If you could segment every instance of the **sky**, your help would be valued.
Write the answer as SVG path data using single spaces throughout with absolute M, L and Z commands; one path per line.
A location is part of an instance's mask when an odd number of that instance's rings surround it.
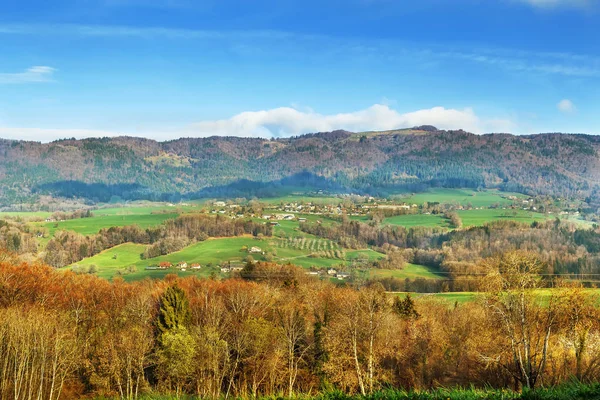
M 357 131 L 397 129 L 427 124 L 443 129 L 462 129 L 476 133 L 506 133 L 525 134 L 551 132 L 600 134 L 600 0 L 235 0 L 2 0 L 0 7 L 0 134 L 1 138 L 46 141 L 58 139 L 125 135 L 167 140 L 183 137 L 226 136 L 282 137 L 338 129 Z

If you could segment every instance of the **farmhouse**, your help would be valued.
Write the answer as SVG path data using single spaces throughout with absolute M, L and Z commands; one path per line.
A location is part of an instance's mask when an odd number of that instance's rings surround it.
M 187 268 L 188 264 L 186 263 L 188 262 L 182 261 L 178 263 L 177 266 L 179 269 L 183 269 Z
M 197 263 L 192 263 L 194 264 L 191 264 L 190 268 L 194 270 L 196 270 L 201 269 L 201 265 Z
M 217 201 L 213 203 L 215 207 L 223 207 L 227 204 L 225 202 L 221 201 Z
M 248 249 L 249 253 L 261 253 L 262 251 L 262 249 L 261 248 L 256 246 L 252 246 L 252 247 Z
M 346 273 L 338 273 L 337 272 L 336 277 L 338 280 L 342 280 L 346 279 L 350 277 L 350 274 Z
M 172 263 L 171 263 L 167 261 L 163 261 L 158 264 L 159 269 L 168 269 L 172 267 L 173 266 Z
M 337 274 L 337 270 L 336 270 L 332 268 L 331 268 L 327 270 L 328 275 L 335 275 Z
M 302 217 L 297 219 L 299 220 L 298 221 L 302 223 L 302 222 L 306 222 L 307 220 L 306 218 Z

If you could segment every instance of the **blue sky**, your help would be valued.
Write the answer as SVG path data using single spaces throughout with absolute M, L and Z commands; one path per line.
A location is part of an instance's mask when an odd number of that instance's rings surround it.
M 185 136 L 235 135 L 242 136 L 286 136 L 333 129 L 380 130 L 430 124 L 447 129 L 464 129 L 478 133 L 510 132 L 519 134 L 556 131 L 600 134 L 600 0 L 351 0 L 337 1 L 243 0 L 56 0 L 50 1 L 4 0 L 0 6 L 0 137 L 45 141 L 66 137 L 133 135 L 165 140 Z

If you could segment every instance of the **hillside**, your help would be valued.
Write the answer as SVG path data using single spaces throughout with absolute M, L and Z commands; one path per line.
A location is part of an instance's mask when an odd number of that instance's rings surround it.
M 38 196 L 46 194 L 57 196 L 85 198 L 89 201 L 108 201 L 115 196 L 124 199 L 176 200 L 182 197 L 268 195 L 284 186 L 302 186 L 378 193 L 394 190 L 416 191 L 431 186 L 462 187 L 491 187 L 534 194 L 587 197 L 593 194 L 600 182 L 600 137 L 586 135 L 544 134 L 525 136 L 502 134 L 477 135 L 462 131 L 443 131 L 427 126 L 405 130 L 357 133 L 342 131 L 309 134 L 297 137 L 280 139 L 239 138 L 235 137 L 186 138 L 165 142 L 127 137 L 78 140 L 70 139 L 46 143 L 0 140 L 0 205 L 5 206 L 32 201 Z

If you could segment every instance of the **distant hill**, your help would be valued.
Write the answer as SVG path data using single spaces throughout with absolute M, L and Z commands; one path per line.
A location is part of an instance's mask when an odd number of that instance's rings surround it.
M 0 140 L 0 205 L 6 205 L 30 201 L 43 194 L 85 198 L 91 201 L 107 201 L 111 199 L 172 199 L 233 194 L 237 196 L 270 194 L 287 185 L 312 186 L 334 190 L 349 190 L 368 193 L 384 193 L 391 190 L 414 191 L 433 186 L 456 187 L 490 187 L 533 194 L 547 194 L 575 197 L 594 197 L 600 182 L 600 136 L 572 135 L 555 133 L 524 136 L 505 134 L 476 135 L 463 131 L 441 131 L 429 125 L 410 129 L 356 133 L 344 131 L 323 132 L 282 139 L 237 138 L 233 137 L 186 138 L 164 142 L 128 137 L 77 140 L 61 140 L 50 143 Z

